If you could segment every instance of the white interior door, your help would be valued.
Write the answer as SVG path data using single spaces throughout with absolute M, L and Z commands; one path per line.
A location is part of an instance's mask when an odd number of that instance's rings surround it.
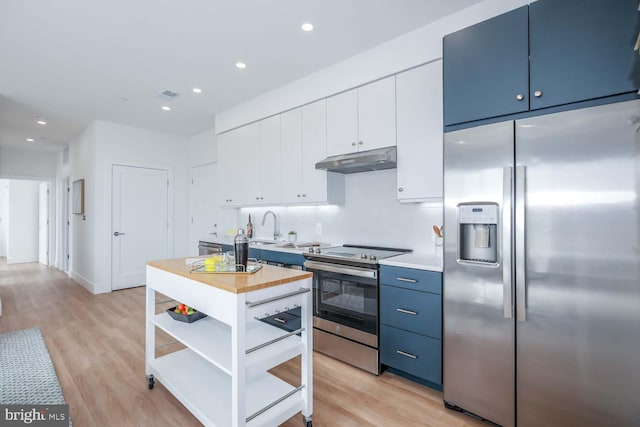
M 39 263 L 48 266 L 49 264 L 49 206 L 49 183 L 45 182 L 41 182 L 39 185 L 39 200 L 38 207 L 39 211 L 38 230 L 39 235 L 38 240 L 38 257 Z
M 145 268 L 147 260 L 166 259 L 169 255 L 169 211 L 168 170 L 114 165 L 112 177 L 112 290 L 144 285 L 145 281 Z
M 219 201 L 219 196 L 217 193 L 217 163 L 211 163 L 191 168 L 190 215 L 191 213 L 190 230 L 190 238 L 189 249 L 191 255 L 198 255 L 198 241 L 209 241 L 218 237 Z

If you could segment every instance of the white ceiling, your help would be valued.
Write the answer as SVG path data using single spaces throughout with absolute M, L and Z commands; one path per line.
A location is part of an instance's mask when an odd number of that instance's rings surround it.
M 323 68 L 480 1 L 475 0 L 73 0 L 1 0 L 0 5 L 0 145 L 26 146 L 25 138 L 35 138 L 39 147 L 53 149 L 64 145 L 96 119 L 105 120 L 182 135 L 191 135 L 213 127 L 214 114 Z M 171 102 L 172 112 L 161 111 L 161 106 L 168 104 L 157 95 L 167 89 L 179 93 L 179 97 Z M 314 24 L 315 30 L 306 34 L 299 26 L 308 21 Z M 247 62 L 247 68 L 241 71 L 234 66 L 237 61 Z M 45 126 L 36 125 L 36 117 L 43 117 L 49 123 Z M 204 90 L 199 96 L 192 93 L 193 86 Z

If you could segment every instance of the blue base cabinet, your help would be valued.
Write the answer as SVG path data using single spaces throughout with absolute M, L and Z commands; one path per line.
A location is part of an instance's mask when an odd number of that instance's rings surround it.
M 446 126 L 526 112 L 575 103 L 634 92 L 640 88 L 640 56 L 633 50 L 640 24 L 637 0 L 540 0 L 445 36 L 443 40 L 443 72 L 444 122 Z
M 381 266 L 380 271 L 380 361 L 395 372 L 401 374 L 437 389 L 441 389 L 442 381 L 442 274 L 422 270 L 385 266 Z

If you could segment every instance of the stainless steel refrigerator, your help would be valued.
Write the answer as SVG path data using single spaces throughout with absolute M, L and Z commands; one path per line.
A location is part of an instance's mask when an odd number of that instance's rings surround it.
M 640 99 L 618 103 L 475 127 L 445 134 L 444 363 L 444 400 L 448 406 L 464 410 L 503 426 L 535 427 L 640 426 Z

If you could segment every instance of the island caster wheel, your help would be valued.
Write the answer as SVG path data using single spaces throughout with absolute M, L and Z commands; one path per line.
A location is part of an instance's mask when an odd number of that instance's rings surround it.
M 305 427 L 312 427 L 312 422 L 311 417 L 307 417 L 303 416 L 304 424 L 305 422 Z
M 148 375 L 147 378 L 148 389 L 150 390 L 154 388 L 155 383 L 153 375 Z

